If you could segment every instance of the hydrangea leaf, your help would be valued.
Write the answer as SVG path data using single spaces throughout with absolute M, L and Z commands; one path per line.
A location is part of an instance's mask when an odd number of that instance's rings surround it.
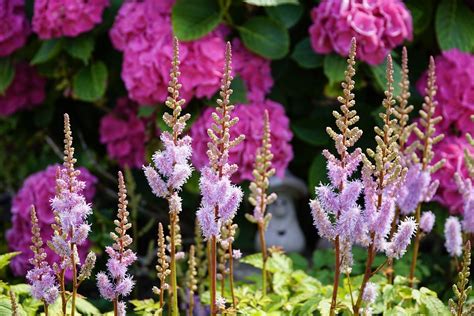
M 286 28 L 290 28 L 296 24 L 300 19 L 302 15 L 303 11 L 303 7 L 297 3 L 297 5 L 293 4 L 284 4 L 282 5 L 266 7 L 265 10 L 268 15 L 272 18 L 282 23 Z
M 89 61 L 93 51 L 94 47 L 94 38 L 90 34 L 86 34 L 73 38 L 68 38 L 64 47 L 67 53 L 73 57 L 81 60 L 85 64 L 87 65 Z
M 195 0 L 191 1 L 187 0 L 177 0 L 172 11 L 172 24 L 174 33 L 180 40 L 184 41 L 195 40 L 211 32 L 221 22 L 222 16 L 217 0 Z
M 435 22 L 436 35 L 440 48 L 444 51 L 453 48 L 458 48 L 459 50 L 468 52 L 473 50 L 474 46 L 474 38 L 473 34 L 474 26 L 474 13 L 460 0 L 443 0 L 439 5 L 436 13 Z
M 32 59 L 30 63 L 31 65 L 35 65 L 43 63 L 49 61 L 55 57 L 61 52 L 63 45 L 63 43 L 61 39 L 53 39 L 49 40 L 43 41 L 39 49 L 36 53 Z
M 74 96 L 79 99 L 84 101 L 93 102 L 98 100 L 102 98 L 105 92 L 108 74 L 107 68 L 103 62 L 99 61 L 83 68 L 74 76 L 73 81 L 73 88 Z
M 325 56 L 324 61 L 324 73 L 328 79 L 330 85 L 336 84 L 344 80 L 344 74 L 347 64 L 346 60 L 344 57 L 334 54 L 330 54 Z
M 4 58 L 0 59 L 0 95 L 4 93 L 7 90 L 14 78 L 15 73 L 15 69 L 10 59 L 11 58 Z
M 288 31 L 282 24 L 267 17 L 253 17 L 247 21 L 241 26 L 237 27 L 241 36 L 242 41 L 247 48 L 257 54 L 269 59 L 281 59 L 288 53 L 290 41 Z
M 375 80 L 376 86 L 380 91 L 385 91 L 387 82 L 386 75 L 386 59 L 382 64 L 375 66 L 371 66 L 370 69 L 371 73 Z M 399 64 L 393 60 L 393 75 L 395 84 L 393 85 L 394 91 L 393 90 L 394 95 L 398 95 L 400 92 L 400 87 L 398 84 L 401 79 L 401 68 Z
M 291 57 L 300 67 L 308 69 L 312 69 L 317 68 L 322 66 L 324 61 L 324 56 L 319 54 L 315 53 L 311 46 L 310 40 L 308 37 L 296 44 Z
M 316 146 L 320 146 L 324 145 L 328 143 L 329 139 L 326 133 L 323 120 L 315 118 L 316 119 L 305 119 L 297 121 L 291 123 L 291 128 L 297 138 L 311 145 Z

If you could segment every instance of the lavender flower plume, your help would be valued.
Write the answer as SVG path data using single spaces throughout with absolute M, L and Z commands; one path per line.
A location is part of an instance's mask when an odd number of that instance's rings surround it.
M 405 183 L 400 188 L 397 200 L 397 204 L 400 209 L 401 214 L 407 215 L 414 213 L 419 203 L 431 198 L 430 189 L 431 177 L 429 171 L 422 170 L 421 164 L 415 163 L 409 167 L 407 172 L 406 179 Z
M 237 170 L 238 166 L 229 164 L 229 149 L 236 146 L 244 139 L 243 134 L 233 139 L 230 138 L 230 128 L 238 122 L 238 117 L 231 118 L 232 113 L 234 106 L 230 104 L 230 97 L 232 90 L 230 87 L 232 79 L 231 73 L 232 69 L 231 64 L 231 48 L 230 43 L 227 43 L 226 52 L 226 62 L 222 79 L 220 97 L 217 101 L 218 106 L 212 116 L 214 123 L 208 131 L 209 141 L 207 154 L 209 158 L 209 165 L 201 170 L 201 176 L 199 185 L 202 196 L 201 205 L 197 213 L 197 218 L 200 224 L 203 236 L 208 239 L 219 234 L 222 224 L 233 219 L 236 213 L 242 199 L 243 193 L 240 188 L 232 184 L 230 179 L 233 173 Z
M 127 248 L 132 242 L 132 238 L 127 234 L 127 230 L 131 228 L 131 223 L 128 222 L 129 213 L 127 210 L 127 204 L 126 189 L 124 179 L 122 174 L 119 170 L 118 177 L 118 202 L 118 211 L 117 218 L 114 223 L 116 227 L 114 232 L 109 233 L 114 241 L 113 245 L 106 247 L 106 251 L 109 256 L 107 263 L 107 272 L 99 272 L 97 275 L 97 284 L 100 294 L 103 298 L 114 302 L 125 315 L 125 304 L 119 300 L 119 297 L 124 297 L 129 295 L 134 285 L 133 277 L 127 274 L 127 268 L 137 259 L 136 255 L 132 250 Z
M 462 251 L 462 240 L 461 225 L 458 219 L 453 216 L 449 216 L 445 223 L 444 232 L 446 241 L 445 242 L 445 246 L 449 255 L 453 257 L 457 257 L 461 255 Z
M 430 233 L 434 225 L 435 221 L 435 216 L 431 211 L 427 211 L 423 213 L 420 219 L 420 221 L 419 228 L 426 234 Z
M 33 298 L 40 300 L 47 304 L 52 304 L 58 296 L 59 291 L 52 268 L 46 261 L 46 253 L 43 247 L 43 242 L 40 233 L 40 228 L 38 223 L 38 219 L 36 215 L 35 207 L 32 204 L 31 208 L 32 238 L 32 244 L 31 249 L 35 256 L 28 261 L 34 266 L 27 273 L 26 278 L 31 286 L 30 290 Z
M 377 297 L 377 287 L 374 283 L 370 282 L 369 281 L 366 285 L 364 292 L 362 297 L 363 301 L 367 302 L 369 304 L 374 303 Z
M 463 179 L 459 173 L 455 173 L 455 180 L 459 191 L 462 195 L 463 199 L 463 209 L 462 216 L 463 214 L 462 227 L 463 231 L 467 233 L 474 233 L 474 190 L 471 179 L 467 178 Z
M 389 258 L 400 259 L 406 252 L 407 248 L 410 243 L 412 238 L 416 231 L 417 225 L 415 219 L 410 216 L 400 223 L 397 231 L 390 242 L 387 245 L 385 250 L 386 254 Z

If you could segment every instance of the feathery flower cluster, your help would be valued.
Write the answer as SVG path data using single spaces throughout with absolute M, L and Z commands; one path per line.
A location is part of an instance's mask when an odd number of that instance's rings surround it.
M 47 255 L 43 247 L 43 241 L 41 237 L 41 232 L 34 206 L 31 206 L 31 221 L 32 227 L 31 232 L 32 236 L 31 240 L 32 244 L 31 249 L 34 255 L 29 261 L 33 268 L 28 271 L 26 277 L 31 286 L 30 290 L 33 298 L 40 300 L 48 304 L 52 304 L 56 299 L 59 292 L 53 270 L 46 260 Z
M 453 257 L 459 257 L 462 253 L 462 236 L 461 225 L 457 217 L 449 216 L 445 223 L 444 232 L 446 241 L 445 242 L 445 246 L 449 255 Z
M 433 228 L 435 221 L 435 215 L 431 211 L 427 211 L 422 213 L 420 220 L 419 227 L 423 233 L 424 232 L 426 234 L 430 233 Z
M 45 89 L 46 81 L 38 75 L 34 68 L 25 63 L 21 62 L 15 65 L 15 74 L 12 82 L 3 94 L 0 94 L 0 116 L 9 116 L 20 110 L 32 108 L 42 103 L 45 98 Z
M 103 10 L 109 5 L 109 0 L 38 0 L 34 2 L 34 11 L 32 23 L 33 31 L 42 39 L 58 38 L 64 36 L 74 37 L 90 30 L 97 24 L 101 23 Z
M 118 189 L 119 187 L 118 198 L 119 198 L 117 219 L 113 222 L 116 226 L 115 231 L 110 233 L 111 237 L 114 241 L 114 245 L 106 247 L 106 251 L 109 256 L 107 263 L 107 273 L 101 272 L 97 273 L 97 283 L 101 296 L 109 301 L 113 301 L 119 311 L 118 315 L 125 315 L 125 311 L 126 307 L 124 302 L 119 301 L 119 297 L 128 296 L 132 291 L 134 284 L 133 277 L 127 274 L 127 268 L 137 259 L 136 255 L 132 250 L 127 248 L 132 242 L 132 238 L 127 234 L 127 230 L 133 226 L 128 221 L 128 217 L 129 213 L 127 209 L 126 189 L 122 172 L 118 172 Z
M 32 239 L 31 231 L 30 206 L 35 205 L 38 216 L 38 224 L 41 231 L 41 238 L 46 241 L 54 234 L 50 224 L 55 222 L 54 214 L 50 206 L 50 200 L 55 196 L 55 184 L 58 165 L 52 165 L 43 170 L 31 175 L 26 178 L 21 188 L 13 199 L 11 211 L 13 215 L 12 220 L 12 228 L 7 232 L 6 236 L 10 249 L 14 251 L 21 251 L 21 254 L 13 258 L 10 265 L 14 274 L 19 275 L 24 275 L 28 267 L 28 260 L 33 256 L 28 250 Z M 80 167 L 81 174 L 77 178 L 86 184 L 83 193 L 87 202 L 91 202 L 95 194 L 95 186 L 98 180 L 87 169 Z M 47 261 L 50 265 L 59 260 L 58 255 L 47 246 L 44 250 L 47 255 Z M 89 241 L 78 247 L 79 257 L 83 260 L 86 256 L 87 251 L 89 247 Z
M 474 55 L 466 52 L 462 52 L 457 49 L 451 49 L 436 57 L 436 74 L 440 87 L 435 98 L 439 105 L 436 110 L 436 115 L 440 115 L 444 118 L 440 125 L 444 131 L 448 131 L 451 126 L 462 132 L 474 132 L 474 126 L 470 118 L 474 113 L 474 100 L 472 92 L 474 88 Z M 427 72 L 418 80 L 417 87 L 420 92 L 424 91 L 427 84 Z
M 276 176 L 283 177 L 287 167 L 293 156 L 293 151 L 290 142 L 293 136 L 289 124 L 289 120 L 285 113 L 282 105 L 268 99 L 261 102 L 254 102 L 249 105 L 236 105 L 231 117 L 238 117 L 239 121 L 230 132 L 230 136 L 234 138 L 241 134 L 245 136 L 245 140 L 238 145 L 229 149 L 229 162 L 239 166 L 239 170 L 232 175 L 232 180 L 239 183 L 245 180 L 252 180 L 256 151 L 261 146 L 263 135 L 263 124 L 265 111 L 269 111 L 270 124 L 272 127 L 271 133 L 272 153 L 273 155 L 272 164 L 276 171 Z M 194 165 L 199 169 L 203 167 L 207 164 L 207 130 L 211 127 L 214 122 L 211 115 L 214 109 L 208 108 L 201 115 L 192 126 L 190 133 L 194 140 L 193 145 L 193 155 L 192 160 Z
M 462 195 L 463 199 L 463 208 L 462 213 L 463 217 L 462 224 L 462 228 L 465 233 L 474 234 L 474 189 L 472 183 L 472 179 L 468 178 L 463 179 L 458 172 L 455 175 L 455 180 L 458 187 L 459 191 Z
M 16 50 L 24 46 L 26 42 L 27 38 L 30 33 L 30 27 L 25 12 L 25 0 L 5 0 L 0 3 L 0 19 L 2 23 L 0 26 L 0 57 L 7 56 Z
M 318 53 L 326 54 L 334 51 L 341 55 L 345 55 L 349 49 L 351 38 L 355 37 L 359 45 L 357 53 L 361 60 L 373 65 L 380 64 L 391 50 L 402 43 L 405 39 L 412 40 L 412 19 L 408 10 L 401 0 L 378 0 L 372 1 L 350 0 L 322 0 L 319 5 L 312 10 L 311 15 L 313 23 L 309 29 L 312 47 Z
M 143 165 L 145 158 L 146 126 L 145 121 L 137 116 L 138 112 L 138 105 L 125 97 L 117 99 L 117 104 L 112 112 L 102 117 L 100 124 L 100 142 L 107 145 L 107 152 L 110 157 L 117 160 L 120 166 L 125 167 L 140 167 Z
M 365 289 L 362 297 L 364 301 L 368 303 L 369 304 L 374 303 L 377 297 L 377 287 L 374 283 L 370 282 L 368 282 Z
M 388 257 L 391 258 L 400 259 L 406 252 L 406 250 L 411 241 L 411 240 L 415 233 L 417 228 L 417 223 L 413 217 L 408 217 L 402 221 L 399 225 L 398 230 L 394 235 L 390 241 L 385 246 L 385 251 Z

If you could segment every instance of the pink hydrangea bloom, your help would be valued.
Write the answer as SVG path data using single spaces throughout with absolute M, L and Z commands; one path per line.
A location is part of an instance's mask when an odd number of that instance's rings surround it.
M 54 197 L 55 193 L 56 183 L 55 185 L 56 172 L 59 165 L 52 165 L 43 170 L 31 175 L 24 181 L 23 185 L 14 198 L 12 204 L 12 228 L 8 230 L 6 236 L 9 247 L 12 251 L 21 251 L 22 253 L 14 258 L 11 263 L 12 272 L 17 275 L 24 275 L 29 267 L 28 260 L 34 255 L 29 247 L 31 246 L 31 224 L 30 211 L 31 205 L 35 205 L 41 231 L 41 236 L 44 242 L 50 240 L 53 233 L 51 225 L 54 221 L 54 216 L 50 204 L 50 200 Z M 89 203 L 95 195 L 95 186 L 97 179 L 86 168 L 78 168 L 81 172 L 79 179 L 85 182 L 86 186 L 83 192 Z M 49 247 L 45 247 L 48 263 L 58 262 L 59 258 Z M 82 261 L 86 256 L 89 245 L 87 242 L 77 247 Z
M 411 40 L 413 35 L 411 14 L 401 0 L 322 0 L 319 5 L 312 10 L 311 15 L 313 23 L 309 29 L 312 47 L 318 53 L 326 54 L 333 51 L 345 57 L 349 50 L 352 36 L 357 39 L 357 54 L 360 59 L 370 64 L 376 65 L 382 62 L 391 49 L 402 43 L 406 39 Z
M 101 143 L 106 144 L 108 154 L 111 158 L 116 159 L 121 166 L 137 167 L 141 167 L 145 160 L 145 154 L 146 130 L 144 120 L 137 117 L 138 105 L 125 97 L 117 100 L 117 104 L 113 111 L 102 118 L 100 125 L 100 139 Z
M 24 11 L 24 0 L 3 0 L 0 4 L 0 19 L 2 22 L 0 25 L 0 57 L 8 55 L 20 48 L 26 43 L 27 38 L 30 33 L 30 29 L 28 21 Z
M 45 100 L 45 87 L 46 81 L 38 75 L 34 69 L 25 63 L 18 63 L 15 67 L 15 77 L 3 95 L 0 95 L 0 116 L 8 116 L 22 109 L 31 108 L 40 104 Z
M 169 67 L 172 57 L 172 44 L 171 5 L 174 1 L 166 1 L 162 4 L 157 5 L 154 1 L 146 0 L 141 2 L 131 1 L 123 4 L 116 18 L 110 33 L 111 41 L 117 49 L 123 51 L 124 55 L 122 70 L 122 78 L 129 93 L 130 98 L 142 104 L 152 104 L 162 102 L 166 99 L 169 76 Z M 218 90 L 225 49 L 224 28 L 219 28 L 204 37 L 194 41 L 184 42 L 180 45 L 182 94 L 183 98 L 189 101 L 193 97 L 210 97 Z
M 474 149 L 468 143 L 464 136 L 458 136 L 446 135 L 444 140 L 439 143 L 434 148 L 435 155 L 433 161 L 434 163 L 444 158 L 446 162 L 443 167 L 432 175 L 434 179 L 439 180 L 439 187 L 436 195 L 434 199 L 449 208 L 450 214 L 458 214 L 462 212 L 463 204 L 463 200 L 462 196 L 459 192 L 456 184 L 454 175 L 457 171 L 464 178 L 468 177 L 468 172 L 464 163 L 464 150 L 467 149 L 474 155 Z
M 74 37 L 80 34 L 88 31 L 101 22 L 102 18 L 102 14 L 104 10 L 109 4 L 109 0 L 36 0 L 34 3 L 34 11 L 32 23 L 33 31 L 42 39 L 58 38 L 64 36 Z
M 436 111 L 436 115 L 441 115 L 443 119 L 440 124 L 443 130 L 447 130 L 452 126 L 463 132 L 474 132 L 474 124 L 469 117 L 474 114 L 474 55 L 454 49 L 443 52 L 443 53 L 435 58 L 436 66 L 436 74 L 438 86 L 436 97 L 438 104 Z M 418 80 L 417 87 L 420 93 L 425 94 L 427 75 L 426 73 Z
M 239 121 L 231 131 L 231 139 L 241 134 L 245 135 L 245 140 L 238 145 L 230 150 L 229 163 L 239 165 L 238 171 L 233 175 L 232 180 L 239 183 L 245 180 L 249 180 L 253 179 L 252 173 L 256 150 L 261 146 L 263 131 L 263 120 L 265 108 L 269 112 L 271 131 L 272 152 L 274 156 L 272 164 L 275 169 L 278 176 L 283 177 L 286 169 L 293 156 L 293 152 L 290 142 L 292 138 L 292 133 L 289 127 L 289 120 L 285 113 L 282 105 L 270 100 L 266 100 L 246 105 L 237 105 L 231 116 L 239 116 Z M 199 169 L 205 166 L 208 162 L 208 158 L 206 154 L 209 138 L 207 134 L 207 129 L 211 127 L 212 120 L 211 116 L 212 108 L 208 108 L 202 113 L 200 117 L 193 125 L 190 132 L 193 139 L 193 153 L 192 160 L 194 165 Z

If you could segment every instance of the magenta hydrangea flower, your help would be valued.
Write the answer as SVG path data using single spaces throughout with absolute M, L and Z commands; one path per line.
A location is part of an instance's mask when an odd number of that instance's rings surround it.
M 312 10 L 311 15 L 313 23 L 309 29 L 312 47 L 317 53 L 326 54 L 333 51 L 345 57 L 351 45 L 351 38 L 355 37 L 358 43 L 357 54 L 360 59 L 372 65 L 380 64 L 391 50 L 398 45 L 402 44 L 404 40 L 411 40 L 413 35 L 412 16 L 401 0 L 374 0 L 370 1 L 358 0 L 322 0 L 319 5 Z
M 229 151 L 229 162 L 238 165 L 240 169 L 232 176 L 232 181 L 239 183 L 245 180 L 252 180 L 253 162 L 254 164 L 256 150 L 260 147 L 263 135 L 263 130 L 264 112 L 268 109 L 270 121 L 272 152 L 274 156 L 272 160 L 272 165 L 276 170 L 277 176 L 283 177 L 286 169 L 293 156 L 293 151 L 290 142 L 293 136 L 289 126 L 289 120 L 285 113 L 282 105 L 270 100 L 266 100 L 262 102 L 254 102 L 248 105 L 236 105 L 231 117 L 239 117 L 239 122 L 235 125 L 231 131 L 231 137 L 235 137 L 241 134 L 245 135 L 245 140 Z M 213 109 L 209 108 L 204 111 L 196 122 L 192 125 L 190 133 L 193 139 L 193 153 L 192 162 L 199 169 L 203 167 L 207 164 L 208 160 L 206 153 L 207 149 L 207 129 L 211 127 L 212 122 L 211 113 Z
M 58 38 L 64 36 L 74 37 L 91 29 L 102 21 L 102 14 L 104 10 L 109 4 L 109 0 L 36 0 L 34 3 L 34 12 L 32 21 L 33 31 L 42 39 Z
M 463 205 L 463 200 L 462 196 L 459 192 L 456 184 L 454 175 L 457 171 L 463 179 L 468 177 L 468 172 L 464 163 L 464 151 L 467 150 L 472 154 L 474 154 L 474 150 L 467 141 L 464 136 L 455 136 L 447 134 L 443 141 L 434 146 L 435 155 L 433 159 L 433 164 L 442 159 L 445 159 L 446 161 L 442 168 L 432 175 L 434 179 L 439 180 L 440 184 L 436 195 L 434 199 L 448 208 L 451 214 L 458 214 L 462 213 Z
M 444 231 L 446 241 L 445 242 L 445 246 L 449 255 L 453 257 L 459 257 L 462 253 L 462 238 L 461 225 L 457 217 L 451 216 L 446 220 Z
M 120 166 L 125 167 L 141 167 L 145 160 L 145 154 L 146 132 L 145 120 L 138 118 L 138 105 L 125 97 L 117 100 L 117 104 L 112 112 L 102 117 L 100 124 L 100 142 L 107 145 L 107 152 L 110 157 L 117 160 Z
M 24 46 L 30 33 L 30 28 L 24 9 L 24 0 L 3 0 L 0 4 L 0 19 L 2 22 L 0 25 L 0 57 L 9 55 L 16 50 Z
M 18 63 L 15 67 L 15 75 L 13 80 L 3 95 L 0 94 L 0 116 L 8 116 L 14 114 L 14 113 L 23 109 L 28 109 L 37 106 L 43 102 L 45 98 L 45 89 L 46 81 L 38 75 L 34 68 L 30 67 L 27 63 Z
M 31 226 L 30 209 L 31 205 L 35 206 L 39 221 L 38 223 L 41 230 L 41 238 L 45 241 L 50 240 L 53 233 L 51 225 L 54 221 L 54 217 L 53 212 L 50 206 L 50 200 L 55 196 L 55 181 L 57 169 L 60 165 L 52 165 L 43 170 L 35 173 L 26 178 L 22 187 L 15 196 L 12 203 L 12 228 L 6 232 L 6 236 L 9 248 L 13 251 L 21 251 L 22 253 L 12 259 L 11 266 L 12 270 L 15 275 L 24 275 L 28 268 L 28 260 L 32 258 L 33 254 L 29 249 L 31 242 Z M 90 173 L 87 169 L 80 167 L 80 172 L 79 179 L 85 182 L 84 196 L 89 203 L 95 195 L 95 186 L 97 182 L 97 178 Z M 60 259 L 49 247 L 45 247 L 45 251 L 47 255 L 47 261 L 50 265 Z M 89 245 L 87 242 L 77 247 L 82 262 L 86 256 Z
M 438 89 L 435 98 L 438 103 L 435 115 L 441 115 L 443 119 L 440 124 L 441 128 L 446 131 L 452 126 L 463 132 L 474 132 L 474 124 L 469 117 L 474 114 L 474 55 L 466 52 L 462 52 L 457 49 L 452 49 L 443 53 L 435 58 L 436 66 L 436 74 L 438 85 Z M 426 72 L 417 83 L 417 87 L 420 93 L 424 93 L 427 80 Z

